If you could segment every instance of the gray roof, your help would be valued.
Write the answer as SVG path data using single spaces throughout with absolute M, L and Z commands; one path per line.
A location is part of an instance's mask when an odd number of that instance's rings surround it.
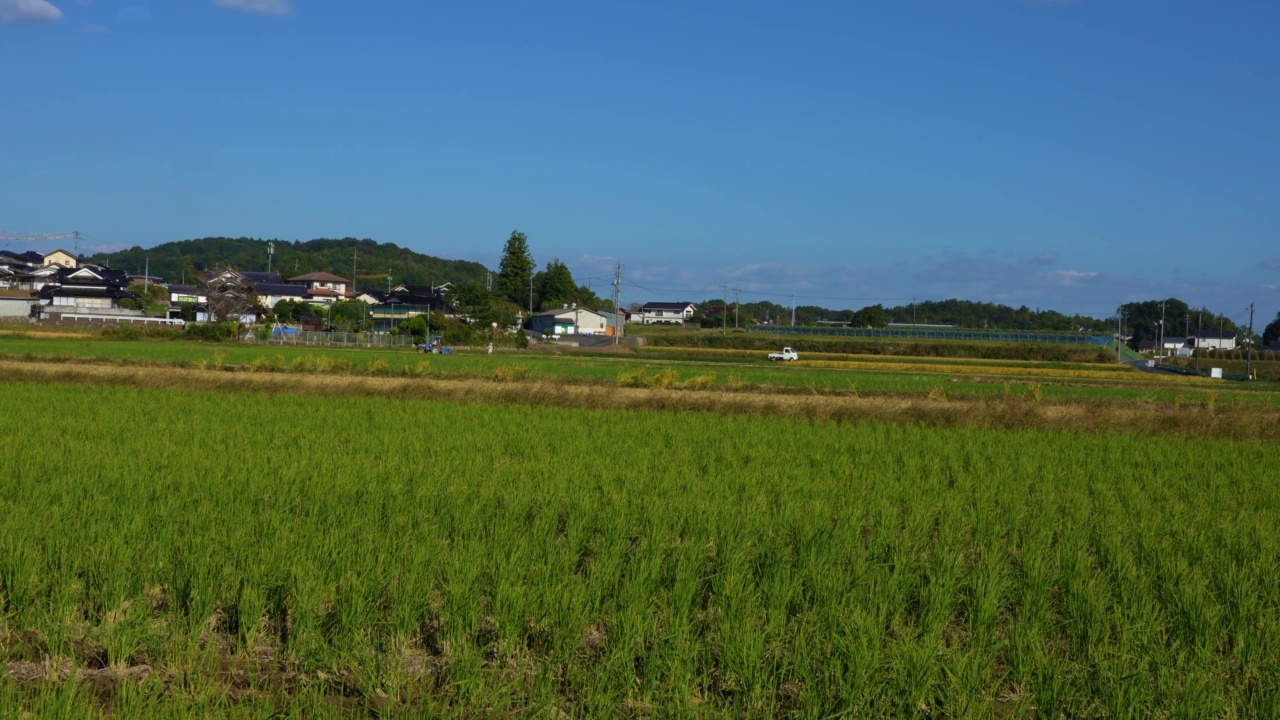
M 556 316 L 577 313 L 587 313 L 594 314 L 601 317 L 605 317 L 601 313 L 585 308 L 573 308 L 573 307 L 542 311 L 534 314 L 530 317 L 551 316 Z

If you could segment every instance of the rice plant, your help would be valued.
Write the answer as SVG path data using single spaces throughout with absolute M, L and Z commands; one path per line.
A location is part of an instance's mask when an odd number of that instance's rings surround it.
M 704 717 L 1276 716 L 1280 680 L 1280 555 L 1277 444 L 1086 433 L 835 422 L 773 417 L 102 386 L 8 383 L 0 423 L 0 657 L 9 671 L 0 685 L 0 716 L 363 716 Z

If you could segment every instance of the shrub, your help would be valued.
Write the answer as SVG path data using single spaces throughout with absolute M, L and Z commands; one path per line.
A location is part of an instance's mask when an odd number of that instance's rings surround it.
M 708 388 L 714 383 L 716 376 L 716 372 L 711 372 L 687 379 L 683 384 L 684 388 L 695 390 L 704 390 Z
M 646 386 L 648 380 L 646 371 L 644 369 L 629 372 L 625 371 L 619 374 L 617 380 L 618 384 L 627 387 L 641 387 Z
M 657 388 L 668 388 L 675 384 L 679 378 L 678 372 L 672 369 L 666 369 L 649 378 L 647 384 L 648 387 Z
M 495 369 L 492 376 L 495 381 L 500 382 L 512 382 L 525 379 L 529 376 L 530 372 L 528 367 L 520 365 L 514 365 L 510 366 L 503 366 Z
M 220 342 L 227 339 L 235 339 L 239 325 L 232 323 L 195 323 L 187 326 L 185 333 L 188 339 L 205 341 Z

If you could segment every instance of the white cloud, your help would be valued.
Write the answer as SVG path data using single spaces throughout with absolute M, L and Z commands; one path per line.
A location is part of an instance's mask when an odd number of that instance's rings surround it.
M 292 14 L 292 6 L 290 0 L 214 0 L 214 5 L 223 8 L 259 14 L 282 16 Z
M 63 17 L 62 11 L 46 0 L 0 0 L 0 22 L 11 23 L 55 23 Z

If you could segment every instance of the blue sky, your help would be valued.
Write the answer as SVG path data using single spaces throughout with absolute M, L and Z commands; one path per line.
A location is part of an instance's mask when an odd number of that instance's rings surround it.
M 743 289 L 743 296 L 842 307 L 954 296 L 1106 315 L 1121 301 L 1172 295 L 1236 315 L 1252 301 L 1268 319 L 1280 308 L 1280 139 L 1280 3 L 1183 0 L 899 0 L 791 3 L 726 0 L 628 2 L 240 0 L 0 0 L 0 158 L 0 228 L 37 231 L 78 230 L 98 246 L 131 246 L 213 235 L 286 238 L 368 236 L 433 254 L 495 263 L 510 230 L 525 231 L 539 263 L 558 255 L 581 277 L 606 277 L 615 257 L 625 263 L 626 300 L 707 297 L 722 283 Z

